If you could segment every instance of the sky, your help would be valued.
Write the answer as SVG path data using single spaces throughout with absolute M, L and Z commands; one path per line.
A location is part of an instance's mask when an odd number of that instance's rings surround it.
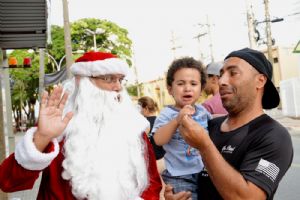
M 128 30 L 129 36 L 133 43 L 133 59 L 138 75 L 138 82 L 145 82 L 154 80 L 163 76 L 173 59 L 185 56 L 191 56 L 197 59 L 201 59 L 205 65 L 210 62 L 212 55 L 215 61 L 223 60 L 226 55 L 232 51 L 249 46 L 247 19 L 246 18 L 246 5 L 245 0 L 232 0 L 228 1 L 220 0 L 123 0 L 111 0 L 107 1 L 95 0 L 69 0 L 69 18 L 71 22 L 84 18 L 96 18 L 109 20 Z M 283 17 L 284 21 L 271 24 L 272 36 L 275 40 L 277 45 L 288 46 L 295 46 L 300 39 L 300 14 L 292 15 L 300 12 L 300 0 L 270 0 L 270 13 L 271 19 Z M 50 23 L 57 25 L 63 26 L 63 13 L 62 0 L 51 0 Z M 255 18 L 259 21 L 264 21 L 264 7 L 263 0 L 248 0 L 253 6 L 253 11 Z M 264 33 L 264 22 L 257 27 L 263 36 Z M 128 77 L 130 81 L 134 81 L 135 77 L 131 69 L 131 73 Z M 195 37 L 200 34 L 205 34 L 198 39 Z

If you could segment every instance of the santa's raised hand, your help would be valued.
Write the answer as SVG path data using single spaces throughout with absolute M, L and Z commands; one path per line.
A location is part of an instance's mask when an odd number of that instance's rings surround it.
M 68 95 L 66 92 L 62 97 L 63 90 L 61 86 L 56 86 L 52 92 L 49 97 L 48 92 L 44 92 L 41 99 L 41 103 L 40 107 L 37 130 L 34 136 L 34 142 L 37 148 L 41 151 L 43 151 L 52 139 L 60 135 L 64 130 L 73 116 L 72 112 L 67 113 L 62 119 L 63 111 L 64 107 L 68 97 Z

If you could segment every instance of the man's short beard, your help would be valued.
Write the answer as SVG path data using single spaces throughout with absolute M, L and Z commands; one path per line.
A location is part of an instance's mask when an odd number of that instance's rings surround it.
M 147 164 L 144 155 L 145 148 L 142 137 L 142 132 L 147 125 L 145 120 L 136 110 L 124 92 L 118 93 L 101 90 L 93 85 L 88 78 L 82 78 L 78 90 L 73 90 L 76 94 L 71 94 L 66 110 L 72 108 L 74 115 L 64 133 L 65 137 L 64 151 L 65 159 L 63 163 L 64 170 L 62 175 L 64 179 L 71 181 L 73 195 L 79 199 L 133 199 L 139 196 L 147 186 L 148 182 Z M 121 96 L 121 102 L 118 101 L 119 96 Z

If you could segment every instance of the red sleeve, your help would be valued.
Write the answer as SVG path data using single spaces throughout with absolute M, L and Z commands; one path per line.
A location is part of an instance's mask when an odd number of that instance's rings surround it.
M 4 192 L 12 192 L 29 189 L 33 189 L 32 188 L 36 180 L 39 176 L 40 171 L 37 171 L 27 170 L 20 165 L 19 165 L 15 159 L 14 153 L 13 153 L 6 159 L 3 162 L 0 166 L 0 189 Z
M 148 168 L 149 182 L 149 186 L 143 193 L 141 197 L 146 200 L 159 200 L 160 196 L 160 192 L 162 188 L 162 184 L 161 181 L 160 176 L 157 169 L 156 160 L 154 152 L 149 140 L 146 134 L 144 132 L 143 137 L 143 138 L 145 142 L 146 150 L 145 157 L 148 161 Z

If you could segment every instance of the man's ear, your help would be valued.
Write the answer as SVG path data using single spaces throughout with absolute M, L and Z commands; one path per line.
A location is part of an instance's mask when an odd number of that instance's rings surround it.
M 267 77 L 263 74 L 258 74 L 257 77 L 256 81 L 257 79 L 257 88 L 259 89 L 264 88 L 265 85 L 267 81 Z

